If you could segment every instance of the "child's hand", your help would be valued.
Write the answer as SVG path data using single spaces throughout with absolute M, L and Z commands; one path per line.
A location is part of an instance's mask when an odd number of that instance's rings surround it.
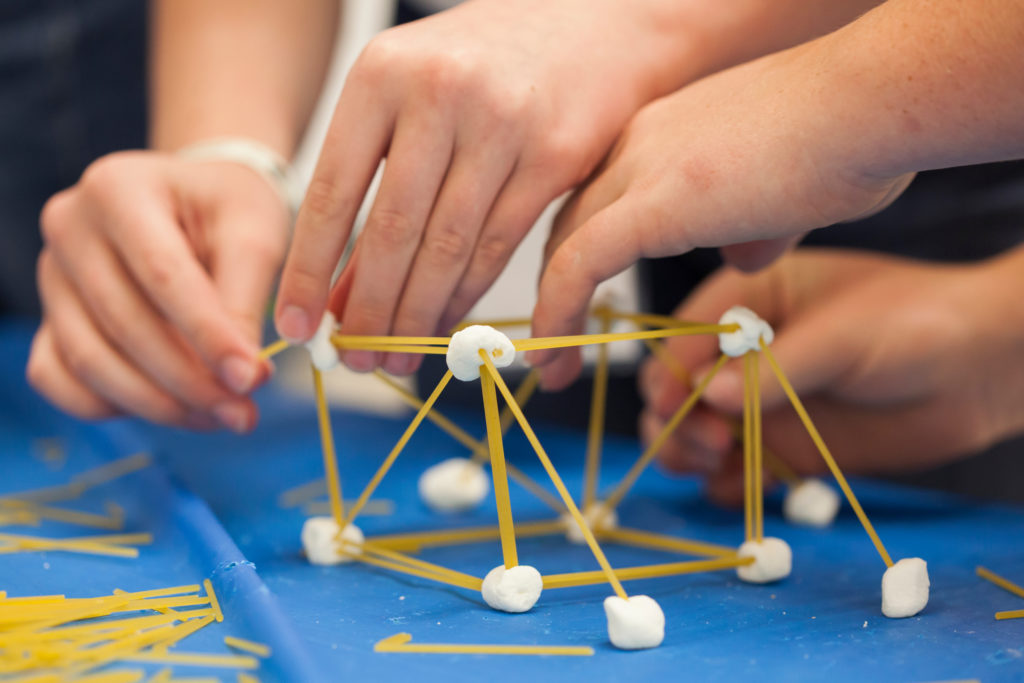
M 748 276 L 727 268 L 717 273 L 678 309 L 677 316 L 689 320 L 714 321 L 732 305 L 747 305 L 773 325 L 776 336 L 771 348 L 842 468 L 859 473 L 906 471 L 934 466 L 990 445 L 1024 428 L 1024 366 L 1018 361 L 1024 344 L 1024 316 L 1019 301 L 1022 277 L 1021 254 L 974 266 L 935 265 L 865 253 L 811 249 L 794 251 L 763 272 Z M 742 416 L 742 367 L 732 360 L 709 385 L 704 405 L 687 418 L 660 453 L 661 464 L 672 470 L 705 473 L 712 497 L 728 503 L 742 498 L 741 451 L 725 418 Z M 764 360 L 760 364 L 765 445 L 803 474 L 821 472 L 825 466 Z M 642 369 L 641 390 L 647 404 L 641 419 L 641 434 L 650 441 L 690 392 L 662 363 L 651 358 Z M 699 378 L 719 356 L 717 337 L 671 340 L 670 352 Z
M 588 176 L 634 111 L 645 102 L 673 89 L 686 69 L 673 67 L 674 54 L 689 44 L 664 11 L 652 13 L 650 7 L 667 3 L 605 1 L 481 0 L 385 32 L 373 40 L 355 63 L 339 100 L 319 162 L 298 218 L 295 237 L 281 280 L 275 321 L 282 336 L 300 341 L 311 337 L 328 302 L 330 280 L 378 162 L 387 157 L 382 183 L 353 258 L 330 302 L 347 334 L 431 335 L 456 323 L 495 280 L 518 244 L 548 203 Z M 371 352 L 348 352 L 342 357 L 353 369 L 369 370 L 382 360 L 389 373 L 408 373 L 417 359 L 397 353 L 383 359 Z
M 820 114 L 821 84 L 828 79 L 828 64 L 818 64 L 815 42 L 716 74 L 646 106 L 631 121 L 607 159 L 589 182 L 572 197 L 557 219 L 547 250 L 547 265 L 541 281 L 532 334 L 539 337 L 579 333 L 595 286 L 641 258 L 680 254 L 697 247 L 722 246 L 725 258 L 743 269 L 756 269 L 771 261 L 804 232 L 876 211 L 890 203 L 908 185 L 910 177 L 869 177 L 832 152 L 838 143 L 834 129 L 815 118 Z M 563 387 L 578 374 L 578 350 L 533 352 L 531 361 L 544 367 L 543 385 L 549 388 Z
M 246 395 L 267 376 L 268 364 L 258 358 L 261 322 L 274 276 L 287 244 L 287 211 L 271 186 L 250 169 L 232 163 L 187 161 L 151 151 L 113 154 L 94 163 L 75 186 L 52 197 L 40 217 L 45 244 L 37 272 L 45 316 L 33 342 L 27 373 L 31 384 L 57 406 L 79 417 L 98 418 L 118 414 L 139 415 L 155 422 L 196 427 L 224 426 L 241 433 L 256 424 L 256 407 Z

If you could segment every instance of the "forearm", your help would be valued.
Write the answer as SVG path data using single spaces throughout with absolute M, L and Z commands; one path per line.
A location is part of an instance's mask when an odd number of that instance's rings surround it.
M 816 71 L 812 81 L 823 104 L 821 115 L 835 136 L 834 155 L 851 160 L 866 178 L 887 178 L 914 171 L 1024 157 L 1024 89 L 1020 88 L 1024 59 L 1024 10 L 1019 3 L 1002 0 L 973 0 L 968 4 L 953 0 L 891 0 L 863 18 L 819 42 L 821 61 L 807 65 Z
M 242 136 L 257 139 L 288 158 L 294 152 L 317 98 L 330 58 L 337 25 L 338 0 L 307 0 L 295 3 L 265 0 L 153 0 L 152 12 L 150 145 L 157 149 L 175 149 L 197 140 L 221 136 Z

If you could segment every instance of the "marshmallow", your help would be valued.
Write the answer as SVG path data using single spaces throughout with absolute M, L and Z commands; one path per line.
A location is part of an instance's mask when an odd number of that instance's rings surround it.
M 774 332 L 770 325 L 748 308 L 740 306 L 734 306 L 724 313 L 719 320 L 719 325 L 736 324 L 740 325 L 739 329 L 734 332 L 718 334 L 721 353 L 734 357 L 742 356 L 749 351 L 757 351 L 761 349 L 760 342 L 762 338 L 766 346 L 774 340 Z
M 526 612 L 532 608 L 539 598 L 543 587 L 543 580 L 538 570 L 531 566 L 521 565 L 506 569 L 504 565 L 499 565 L 490 571 L 484 578 L 481 593 L 486 603 L 494 609 L 512 613 Z
M 602 503 L 597 503 L 581 512 L 591 531 L 597 529 L 608 530 L 618 527 L 618 517 L 615 510 L 610 510 Z M 585 544 L 586 541 L 582 531 L 571 514 L 567 512 L 561 515 L 561 519 L 566 528 L 566 537 L 569 542 L 579 545 Z M 599 526 L 595 528 L 595 520 Z
M 753 583 L 767 583 L 779 580 L 788 576 L 791 572 L 792 556 L 791 550 L 787 543 L 781 539 L 770 537 L 764 537 L 760 543 L 753 540 L 743 543 L 738 550 L 738 556 L 743 557 L 754 557 L 755 561 L 751 564 L 737 567 L 737 575 L 743 581 Z
M 829 526 L 833 521 L 838 511 L 840 504 L 840 498 L 835 489 L 818 479 L 808 477 L 788 490 L 783 503 L 783 509 L 784 517 L 792 523 L 821 528 Z
M 479 354 L 481 349 L 488 353 L 496 368 L 508 367 L 515 360 L 515 349 L 510 339 L 499 331 L 489 326 L 481 325 L 471 325 L 451 336 L 446 356 L 447 365 L 457 380 L 470 381 L 480 378 L 480 366 L 484 363 Z
M 311 564 L 322 565 L 331 565 L 352 562 L 353 557 L 341 554 L 343 541 L 353 544 L 361 545 L 364 541 L 364 535 L 358 527 L 352 524 L 347 525 L 339 540 L 338 537 L 338 525 L 333 517 L 325 516 L 310 517 L 304 523 L 301 534 L 301 541 L 307 557 Z M 357 550 L 348 545 L 345 550 L 359 554 Z
M 432 509 L 443 512 L 453 512 L 469 509 L 479 504 L 488 494 L 490 481 L 482 465 L 467 458 L 456 457 L 445 460 L 425 470 L 419 479 L 418 488 L 421 499 Z
M 334 316 L 330 311 L 326 311 L 323 316 L 315 334 L 305 345 L 311 356 L 312 364 L 320 371 L 330 370 L 339 364 L 339 359 L 337 351 L 330 339 L 336 328 L 337 322 Z
M 906 558 L 899 561 L 885 571 L 882 580 L 882 613 L 888 618 L 902 618 L 916 615 L 928 604 L 930 583 L 926 563 L 922 558 Z
M 604 607 L 607 619 L 609 639 L 616 648 L 629 650 L 644 649 L 658 647 L 662 642 L 664 637 L 665 617 L 663 611 L 655 600 L 645 595 L 634 595 L 625 600 L 616 595 L 605 598 Z

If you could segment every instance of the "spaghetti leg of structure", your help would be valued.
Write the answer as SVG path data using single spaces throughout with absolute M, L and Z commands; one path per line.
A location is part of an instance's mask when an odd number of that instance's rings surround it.
M 730 357 L 723 354 L 710 371 L 681 406 L 632 467 L 623 479 L 605 500 L 603 507 L 609 511 L 614 509 L 622 500 L 671 435 L 688 413 L 692 410 L 712 379 Z M 597 520 L 594 526 L 599 526 L 601 520 Z
M 762 350 L 779 382 L 820 453 L 829 468 L 883 561 L 889 567 L 893 566 L 893 561 L 834 459 L 788 379 L 783 372 L 769 347 L 762 343 Z
M 754 536 L 753 508 L 754 502 L 753 488 L 752 423 L 752 412 L 750 366 L 751 355 L 749 352 L 742 357 L 743 371 L 743 467 L 744 501 L 745 541 L 751 541 Z
M 583 536 L 616 594 L 622 598 L 628 600 L 628 596 L 582 515 L 532 429 L 491 360 L 486 354 L 481 354 L 486 364 L 486 368 L 507 403 L 512 409 L 519 424 L 563 500 L 569 512 L 579 527 Z
M 754 351 L 751 355 L 751 396 L 753 451 L 752 467 L 753 471 L 753 484 L 754 534 L 755 540 L 759 543 L 763 541 L 764 533 L 763 476 L 763 452 L 762 419 L 760 398 L 759 365 L 759 354 Z
M 332 516 L 341 529 L 345 528 L 342 524 L 345 515 L 341 484 L 329 413 L 323 387 L 322 375 L 319 369 L 311 365 L 314 386 L 316 405 L 327 488 Z
M 584 471 L 584 484 L 582 501 L 583 509 L 587 510 L 595 503 L 600 471 L 601 453 L 606 413 L 609 361 L 607 343 L 598 346 L 598 356 L 594 371 Z M 609 333 L 611 320 L 605 308 L 597 312 L 601 322 L 601 332 L 605 334 Z
M 505 568 L 509 569 L 518 565 L 518 560 L 513 519 L 512 515 L 499 414 L 494 378 L 491 373 L 485 371 L 480 374 L 483 403 L 490 451 L 492 478 L 499 523 L 500 535 Z M 480 350 L 481 357 L 487 358 L 486 351 Z
M 347 518 L 339 526 L 339 530 L 344 530 L 346 526 L 354 520 L 389 470 L 427 414 L 433 406 L 453 376 L 450 370 L 444 375 L 389 454 L 347 514 Z

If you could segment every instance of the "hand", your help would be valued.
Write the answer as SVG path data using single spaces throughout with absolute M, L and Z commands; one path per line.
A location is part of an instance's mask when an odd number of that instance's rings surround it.
M 800 249 L 754 276 L 723 267 L 681 305 L 675 315 L 686 320 L 714 321 L 733 304 L 750 307 L 773 326 L 776 336 L 771 348 L 839 464 L 848 473 L 882 473 L 924 469 L 978 451 L 1024 427 L 1024 370 L 1018 360 L 1024 333 L 1024 318 L 1019 314 L 1020 264 L 1005 259 L 973 266 L 938 265 L 854 251 Z M 735 442 L 728 422 L 742 415 L 742 366 L 733 360 L 711 381 L 702 404 L 681 424 L 659 455 L 661 464 L 674 471 L 704 473 L 712 497 L 731 504 L 742 500 L 742 445 Z M 764 360 L 760 364 L 765 445 L 802 474 L 824 472 L 825 465 Z M 663 363 L 650 358 L 641 371 L 641 389 L 646 405 L 641 418 L 641 434 L 650 441 L 690 392 Z M 717 337 L 673 339 L 667 347 L 682 365 L 700 378 L 719 356 Z
M 386 31 L 371 42 L 354 65 L 341 95 L 314 176 L 298 218 L 294 242 L 283 271 L 276 311 L 277 330 L 286 338 L 303 341 L 312 335 L 328 302 L 329 283 L 363 196 L 381 159 L 387 157 L 381 186 L 355 253 L 335 289 L 330 303 L 347 334 L 431 335 L 456 323 L 495 280 L 513 251 L 548 203 L 588 176 L 633 112 L 648 100 L 675 87 L 668 54 L 688 44 L 675 24 L 649 9 L 662 2 L 507 0 L 478 0 L 424 20 Z M 383 361 L 385 369 L 397 375 L 413 371 L 417 358 L 350 351 L 342 357 L 351 368 L 366 371 Z
M 843 156 L 832 153 L 841 134 L 819 120 L 827 67 L 820 64 L 814 42 L 716 74 L 646 106 L 632 119 L 605 162 L 583 188 L 576 192 L 557 219 L 547 249 L 547 263 L 541 282 L 533 329 L 535 337 L 580 333 L 595 286 L 641 258 L 682 254 L 696 247 L 723 246 L 726 259 L 748 270 L 768 264 L 803 232 L 877 211 L 895 199 L 909 183 L 910 177 L 878 178 L 864 175 Z M 557 390 L 575 378 L 580 367 L 578 350 L 531 352 L 530 361 L 543 367 L 542 386 Z
M 78 417 L 94 419 L 120 414 L 138 415 L 155 422 L 201 428 L 222 425 L 240 433 L 252 428 L 257 418 L 256 406 L 245 396 L 267 376 L 269 365 L 258 358 L 262 318 L 272 281 L 287 246 L 287 209 L 267 182 L 247 167 L 232 163 L 187 161 L 154 152 L 125 152 L 103 157 L 88 168 L 76 185 L 52 197 L 40 216 L 45 246 L 38 263 L 38 281 L 45 315 L 33 343 L 26 373 L 32 385 L 55 405 Z

